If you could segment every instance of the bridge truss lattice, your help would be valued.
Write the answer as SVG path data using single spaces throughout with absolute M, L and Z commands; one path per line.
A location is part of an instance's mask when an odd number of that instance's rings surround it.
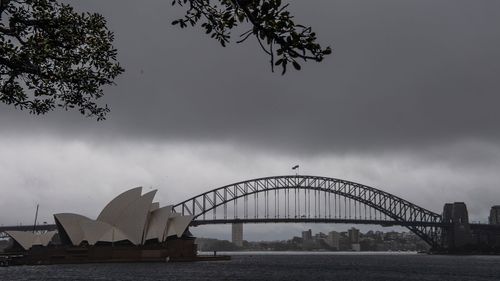
M 270 177 L 248 180 L 228 185 L 208 191 L 184 201 L 174 206 L 175 211 L 184 215 L 195 215 L 192 225 L 235 223 L 274 223 L 283 222 L 296 223 L 300 222 L 309 223 L 349 223 L 362 224 L 397 225 L 406 227 L 417 235 L 434 248 L 439 248 L 441 244 L 441 232 L 443 227 L 442 216 L 412 203 L 399 197 L 378 189 L 346 180 L 325 177 L 296 175 Z

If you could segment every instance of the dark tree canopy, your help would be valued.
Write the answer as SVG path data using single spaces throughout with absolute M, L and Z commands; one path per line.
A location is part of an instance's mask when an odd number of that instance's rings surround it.
M 274 71 L 274 66 L 281 66 L 283 75 L 287 69 L 287 65 L 291 64 L 298 71 L 301 67 L 298 61 L 322 61 L 325 55 L 332 53 L 330 47 L 323 48 L 316 41 L 316 35 L 311 28 L 295 23 L 287 8 L 289 4 L 283 4 L 281 0 L 173 0 L 172 5 L 186 6 L 188 10 L 183 18 L 174 21 L 171 23 L 185 29 L 188 25 L 193 26 L 202 21 L 201 25 L 207 34 L 219 41 L 223 47 L 230 41 L 231 30 L 241 23 L 247 22 L 251 24 L 251 28 L 241 34 L 238 43 L 245 41 L 252 35 L 256 37 L 262 49 L 270 56 L 271 67 Z
M 94 117 L 98 120 L 104 119 L 109 110 L 107 105 L 99 105 L 96 100 L 103 96 L 103 86 L 113 84 L 114 79 L 124 71 L 116 60 L 117 52 L 113 45 L 113 33 L 107 29 L 105 17 L 94 13 L 76 13 L 70 5 L 59 3 L 55 0 L 0 0 L 0 101 L 20 109 L 26 109 L 35 114 L 43 114 L 52 110 L 57 106 L 65 109 L 74 108 L 86 116 Z

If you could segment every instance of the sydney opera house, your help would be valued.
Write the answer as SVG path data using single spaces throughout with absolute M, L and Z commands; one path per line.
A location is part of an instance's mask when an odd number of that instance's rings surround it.
M 23 253 L 21 262 L 25 264 L 33 264 L 40 263 L 44 264 L 59 263 L 92 262 L 149 261 L 182 260 L 188 260 L 196 258 L 196 247 L 193 236 L 188 232 L 188 227 L 193 218 L 192 216 L 183 216 L 174 212 L 172 206 L 160 207 L 159 202 L 153 202 L 156 190 L 142 194 L 142 188 L 138 187 L 124 192 L 109 202 L 95 220 L 82 215 L 70 213 L 61 213 L 53 215 L 58 230 L 41 233 L 10 231 L 6 232 L 14 241 L 10 251 Z

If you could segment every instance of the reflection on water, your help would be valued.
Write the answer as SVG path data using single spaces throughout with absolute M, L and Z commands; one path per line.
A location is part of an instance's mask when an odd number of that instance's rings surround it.
M 123 264 L 92 264 L 12 267 L 0 268 L 0 280 L 348 280 L 425 280 L 472 280 L 476 281 L 487 280 L 500 280 L 500 256 L 442 256 L 422 255 L 411 253 L 357 253 L 347 252 L 343 253 L 321 252 L 308 253 L 298 252 L 241 252 L 233 254 L 233 259 L 229 261 L 186 263 L 145 263 Z

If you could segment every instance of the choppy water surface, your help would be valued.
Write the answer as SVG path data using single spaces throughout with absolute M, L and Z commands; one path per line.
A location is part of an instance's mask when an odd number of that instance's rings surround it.
M 184 263 L 154 263 L 108 264 L 58 265 L 46 266 L 27 266 L 0 268 L 0 280 L 343 280 L 454 280 L 500 280 L 500 256 L 440 256 L 397 254 L 293 254 L 270 254 L 247 253 L 234 255 L 231 261 Z

